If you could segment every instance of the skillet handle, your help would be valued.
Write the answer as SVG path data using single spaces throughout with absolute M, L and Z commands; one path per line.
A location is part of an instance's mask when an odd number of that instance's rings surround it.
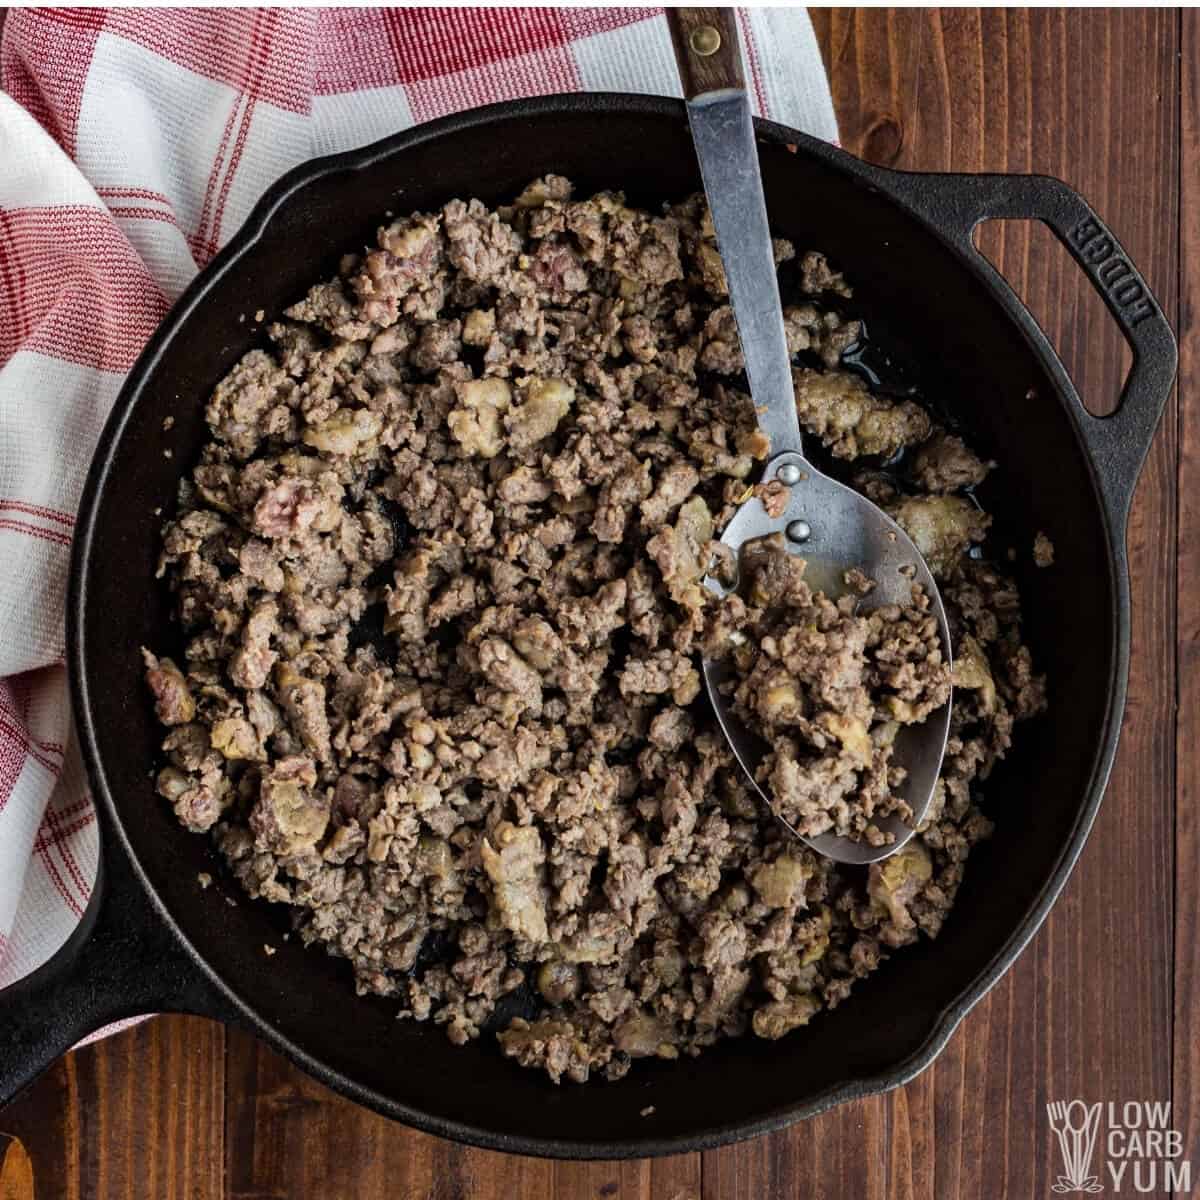
M 0 1106 L 9 1102 L 54 1061 L 82 1039 L 108 1023 L 128 1017 L 164 1011 L 192 1012 L 227 1020 L 235 1017 L 233 1006 L 188 955 L 155 912 L 118 840 L 101 820 L 101 859 L 96 884 L 84 917 L 63 947 L 36 971 L 0 992 Z
M 1176 375 L 1177 351 L 1174 335 L 1147 283 L 1127 255 L 1119 241 L 1082 196 L 1058 179 L 1041 175 L 887 173 L 885 186 L 950 237 L 962 253 L 978 258 L 987 272 L 1002 286 L 1009 306 L 1019 310 L 1021 303 L 1003 276 L 978 251 L 973 240 L 974 229 L 986 219 L 1031 219 L 1045 222 L 1079 264 L 1130 344 L 1133 362 L 1117 410 L 1109 416 L 1097 417 L 1086 411 L 1064 370 L 1062 379 L 1075 402 L 1077 423 L 1091 453 L 1104 500 L 1116 528 L 1124 527 L 1133 491 Z

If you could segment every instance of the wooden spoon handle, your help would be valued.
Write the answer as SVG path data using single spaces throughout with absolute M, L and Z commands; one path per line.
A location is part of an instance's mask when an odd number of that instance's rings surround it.
M 731 8 L 668 8 L 667 15 L 682 82 L 685 99 L 690 100 L 701 94 L 720 90 L 745 88 L 735 11 Z

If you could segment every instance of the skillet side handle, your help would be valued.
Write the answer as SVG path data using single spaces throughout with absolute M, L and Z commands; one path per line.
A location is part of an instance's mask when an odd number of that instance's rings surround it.
M 91 901 L 78 927 L 57 954 L 32 973 L 0 992 L 0 1106 L 8 1103 L 59 1057 L 82 1039 L 113 1020 L 163 1011 L 194 1012 L 230 1021 L 234 1009 L 185 952 L 155 912 L 117 839 L 101 822 L 101 862 Z
M 1117 409 L 1108 417 L 1095 417 L 1084 408 L 1072 386 L 1080 428 L 1093 458 L 1104 499 L 1115 527 L 1123 529 L 1135 486 L 1174 381 L 1178 358 L 1175 338 L 1157 300 L 1113 233 L 1082 196 L 1057 178 L 1035 175 L 925 174 L 886 172 L 886 186 L 950 236 L 962 251 L 978 258 L 1014 304 L 1021 304 L 1004 277 L 978 252 L 973 240 L 974 229 L 985 219 L 1038 219 L 1049 227 L 1087 275 L 1130 345 L 1133 362 Z

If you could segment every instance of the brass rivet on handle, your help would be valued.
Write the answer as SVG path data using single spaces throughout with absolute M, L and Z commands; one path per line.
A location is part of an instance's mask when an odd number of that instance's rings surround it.
M 721 45 L 721 35 L 715 27 L 708 25 L 697 27 L 691 34 L 689 41 L 692 50 L 697 54 L 704 57 L 710 56 L 718 51 Z

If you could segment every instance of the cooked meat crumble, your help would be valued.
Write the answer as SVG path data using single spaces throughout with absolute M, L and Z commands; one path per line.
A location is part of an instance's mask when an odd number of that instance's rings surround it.
M 895 738 L 901 726 L 923 722 L 950 697 L 951 672 L 942 652 L 937 619 L 923 590 L 914 586 L 910 606 L 886 605 L 860 613 L 857 604 L 875 585 L 858 570 L 847 573 L 848 591 L 836 601 L 807 585 L 804 559 L 789 554 L 781 533 L 743 547 L 740 599 L 720 623 L 721 644 L 705 646 L 711 656 L 732 668 L 732 710 L 747 729 L 759 732 L 769 745 L 756 776 L 778 812 L 798 833 L 809 836 L 825 833 L 864 838 L 876 846 L 895 839 L 878 828 L 876 819 L 893 813 L 908 821 L 913 811 L 895 793 L 906 778 L 902 767 L 891 760 Z
M 270 349 L 251 351 L 216 387 L 206 411 L 211 434 L 164 530 L 161 564 L 187 644 L 178 662 L 145 651 L 146 679 L 167 734 L 156 787 L 188 829 L 210 833 L 248 895 L 291 906 L 301 939 L 350 960 L 359 992 L 394 998 L 401 1016 L 440 1023 L 454 1043 L 495 1033 L 505 1054 L 554 1078 L 620 1077 L 637 1057 L 695 1054 L 727 1035 L 782 1036 L 839 1001 L 894 948 L 937 932 L 954 899 L 970 846 L 990 831 L 972 788 L 1007 750 L 1014 722 L 1044 707 L 1044 687 L 1021 640 L 1016 588 L 975 551 L 989 519 L 964 495 L 990 468 L 916 403 L 877 396 L 837 362 L 861 330 L 825 304 L 850 292 L 821 256 L 775 243 L 804 301 L 785 312 L 801 421 L 838 459 L 865 459 L 855 484 L 887 505 L 929 559 L 951 616 L 955 651 L 953 720 L 945 767 L 920 835 L 868 875 L 838 869 L 784 834 L 739 772 L 701 697 L 700 656 L 754 634 L 740 703 L 806 754 L 777 754 L 771 768 L 797 819 L 842 821 L 849 787 L 801 769 L 822 739 L 863 758 L 872 804 L 886 811 L 893 779 L 885 751 L 891 729 L 945 700 L 946 680 L 920 594 L 910 607 L 860 617 L 804 586 L 796 561 L 765 552 L 755 582 L 783 606 L 714 598 L 701 586 L 723 524 L 754 486 L 767 448 L 750 401 L 712 225 L 699 198 L 651 215 L 611 192 L 575 201 L 568 181 L 550 175 L 498 210 L 460 201 L 390 222 L 372 247 L 269 325 Z M 880 475 L 882 460 L 908 451 L 908 473 Z

